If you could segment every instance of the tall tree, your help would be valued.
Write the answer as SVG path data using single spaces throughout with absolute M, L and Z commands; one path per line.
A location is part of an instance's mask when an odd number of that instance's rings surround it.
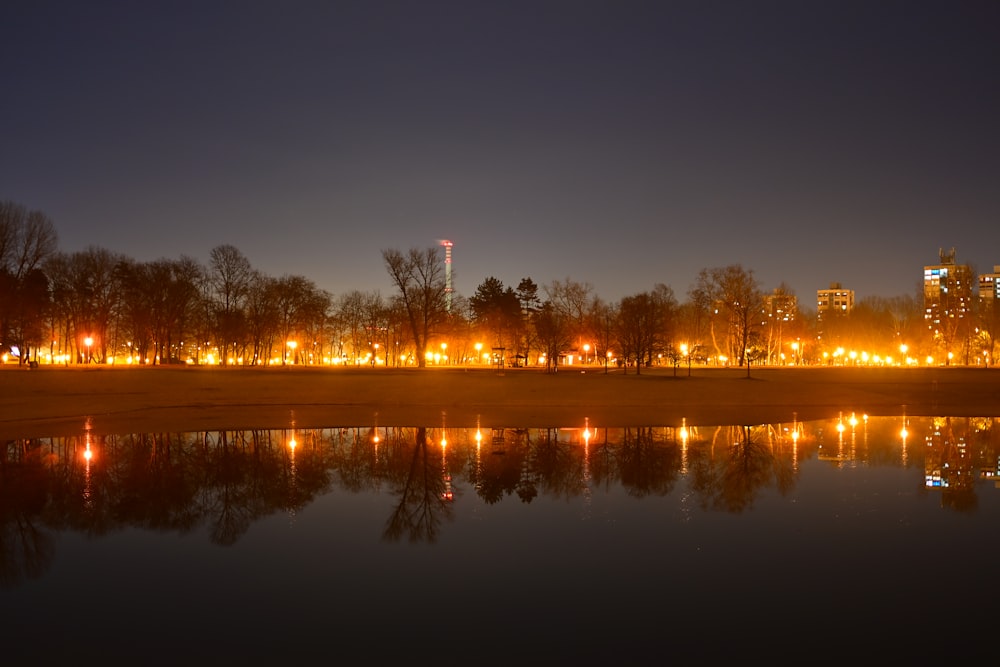
M 637 375 L 641 373 L 642 366 L 650 364 L 655 353 L 665 348 L 666 333 L 668 328 L 672 294 L 668 288 L 656 291 L 643 293 L 623 298 L 620 303 L 618 311 L 617 342 L 621 349 L 622 360 L 627 364 L 634 361 Z
M 513 347 L 521 321 L 521 305 L 517 295 L 511 287 L 505 287 L 499 279 L 491 276 L 478 286 L 476 292 L 469 300 L 470 308 L 477 325 L 491 335 L 493 347 Z
M 747 363 L 747 370 L 749 374 L 749 363 L 747 357 L 747 351 L 757 326 L 758 315 L 763 307 L 763 296 L 752 270 L 748 270 L 737 264 L 709 269 L 703 269 L 699 272 L 694 293 L 701 300 L 710 304 L 713 310 L 724 316 L 727 330 L 726 337 L 726 349 L 730 358 L 735 357 L 740 365 Z
M 29 211 L 23 206 L 11 201 L 0 201 L 0 341 L 14 343 L 20 348 L 19 363 L 26 363 L 32 350 L 41 344 L 50 305 L 48 278 L 42 269 L 43 263 L 57 253 L 57 235 L 52 221 L 41 211 Z
M 398 296 L 406 314 L 419 367 L 425 367 L 429 340 L 436 330 L 447 318 L 447 298 L 445 270 L 437 248 L 431 247 L 422 250 L 412 248 L 405 254 L 395 249 L 382 250 L 382 256 L 391 279 L 398 292 Z
M 560 309 L 556 308 L 549 300 L 542 304 L 535 318 L 535 326 L 539 341 L 545 354 L 545 364 L 546 372 L 556 373 L 558 369 L 558 360 L 560 355 L 568 346 L 571 339 L 570 328 L 567 318 Z
M 213 311 L 215 326 L 216 343 L 219 350 L 221 364 L 228 364 L 229 352 L 246 345 L 247 318 L 245 309 L 250 295 L 251 286 L 257 278 L 256 274 L 249 260 L 234 246 L 226 244 L 217 246 L 211 250 L 208 278 L 214 305 Z

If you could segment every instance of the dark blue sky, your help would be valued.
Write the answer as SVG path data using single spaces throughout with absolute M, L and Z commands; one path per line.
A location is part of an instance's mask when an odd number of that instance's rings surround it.
M 380 251 L 454 243 L 454 289 L 468 296 L 490 275 L 514 287 L 525 276 L 544 286 L 557 278 L 589 283 L 608 302 L 666 283 L 684 300 L 700 269 L 736 264 L 752 269 L 766 291 L 783 282 L 813 308 L 816 290 L 838 280 L 861 298 L 915 293 L 925 264 L 937 263 L 939 249 L 956 248 L 958 260 L 987 273 L 1000 259 L 1000 2 L 990 1 L 475 2 L 126 1 L 58 2 L 34 0 L 3 5 L 0 47 L 0 197 L 49 214 L 58 228 L 62 251 L 96 245 L 143 260 L 189 256 L 206 262 L 212 246 L 231 243 L 268 275 L 302 274 L 336 295 L 354 289 L 392 292 Z

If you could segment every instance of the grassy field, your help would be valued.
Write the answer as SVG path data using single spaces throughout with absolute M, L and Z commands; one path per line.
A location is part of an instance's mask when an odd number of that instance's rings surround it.
M 292 422 L 303 428 L 379 423 L 386 426 L 449 426 L 563 427 L 589 421 L 610 426 L 669 426 L 685 420 L 690 424 L 754 424 L 825 418 L 846 410 L 873 415 L 1000 416 L 1000 370 L 978 368 L 756 368 L 751 370 L 706 368 L 646 369 L 640 374 L 618 370 L 564 368 L 554 375 L 535 368 L 509 370 L 448 368 L 404 369 L 365 368 L 77 367 L 44 367 L 33 369 L 7 367 L 0 371 L 0 435 L 8 439 L 80 433 L 86 426 L 100 432 L 165 432 L 286 427 Z

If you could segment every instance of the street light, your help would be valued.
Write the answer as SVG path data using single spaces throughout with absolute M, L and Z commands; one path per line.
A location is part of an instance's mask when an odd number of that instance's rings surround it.
M 89 336 L 88 336 L 83 340 L 87 350 L 87 355 L 85 363 L 89 364 L 91 357 L 91 347 L 93 343 L 93 339 Z
M 584 361 L 585 365 L 588 362 L 590 347 L 589 343 L 585 343 L 583 346 L 584 354 Z
M 682 355 L 686 357 L 687 363 L 687 367 L 688 371 L 687 374 L 689 378 L 691 374 L 691 359 L 689 347 L 686 343 L 681 344 L 681 349 Z
M 481 364 L 482 357 L 481 352 L 483 346 L 481 342 L 477 342 L 474 346 L 476 351 L 477 364 Z

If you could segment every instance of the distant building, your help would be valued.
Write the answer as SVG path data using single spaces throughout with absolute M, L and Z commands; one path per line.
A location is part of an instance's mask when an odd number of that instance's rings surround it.
M 854 305 L 855 295 L 854 290 L 844 289 L 841 283 L 833 281 L 828 289 L 817 290 L 817 316 L 820 321 L 824 315 L 829 316 L 835 314 L 847 315 L 853 309 Z
M 954 322 L 964 318 L 969 311 L 973 294 L 973 282 L 971 268 L 967 265 L 957 264 L 955 248 L 949 252 L 939 251 L 940 264 L 924 266 L 923 292 L 925 313 L 925 320 L 929 328 L 938 330 L 944 322 Z
M 772 294 L 764 296 L 763 303 L 764 309 L 765 321 L 776 322 L 790 322 L 796 320 L 797 306 L 797 297 L 781 289 L 775 289 Z
M 978 294 L 981 301 L 985 303 L 1000 303 L 1000 265 L 994 265 L 993 273 L 987 274 L 980 274 L 978 277 Z

